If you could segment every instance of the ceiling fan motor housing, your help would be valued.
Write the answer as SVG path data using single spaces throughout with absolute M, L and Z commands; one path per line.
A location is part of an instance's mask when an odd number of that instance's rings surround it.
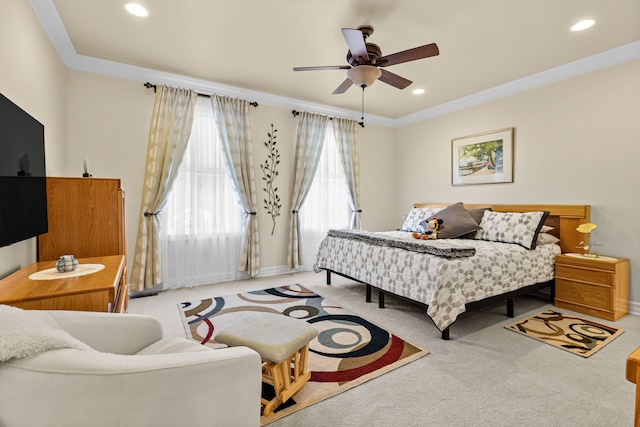
M 368 64 L 371 65 L 376 64 L 378 58 L 382 56 L 381 50 L 379 46 L 373 43 L 366 43 L 367 52 L 369 56 L 369 61 L 366 62 L 362 61 L 360 57 L 353 57 L 350 50 L 347 53 L 346 59 L 349 64 L 355 67 L 356 66 L 364 64 Z

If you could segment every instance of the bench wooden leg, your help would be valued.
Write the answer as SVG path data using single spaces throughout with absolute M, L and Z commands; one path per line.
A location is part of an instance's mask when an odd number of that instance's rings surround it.
M 264 406 L 263 415 L 267 416 L 271 414 L 283 403 L 289 399 L 307 383 L 311 376 L 311 372 L 307 372 L 309 348 L 309 344 L 307 344 L 279 364 L 263 359 L 263 381 L 270 383 L 274 386 L 275 396 L 270 402 L 262 398 L 261 402 Z

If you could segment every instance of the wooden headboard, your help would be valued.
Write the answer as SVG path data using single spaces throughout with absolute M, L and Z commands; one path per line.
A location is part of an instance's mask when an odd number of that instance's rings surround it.
M 590 222 L 590 205 L 547 205 L 539 204 L 517 205 L 495 204 L 464 204 L 464 206 L 470 209 L 489 207 L 496 212 L 519 212 L 542 211 L 549 211 L 550 214 L 545 224 L 555 228 L 550 234 L 556 235 L 560 240 L 559 244 L 563 252 L 570 252 L 581 253 L 585 251 L 578 247 L 580 242 L 583 241 L 583 245 L 588 245 L 589 239 L 589 235 L 579 233 L 576 229 L 580 224 Z M 432 207 L 439 207 L 443 208 L 451 205 L 444 203 L 417 203 L 413 206 L 417 208 Z

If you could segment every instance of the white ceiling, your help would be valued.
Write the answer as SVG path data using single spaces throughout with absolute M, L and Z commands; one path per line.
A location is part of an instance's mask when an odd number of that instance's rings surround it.
M 545 0 L 527 1 L 503 0 L 254 0 L 138 0 L 151 12 L 147 18 L 134 17 L 125 11 L 124 4 L 132 0 L 29 0 L 67 65 L 74 68 L 108 73 L 137 80 L 154 79 L 153 83 L 180 81 L 195 88 L 243 94 L 250 100 L 278 99 L 274 104 L 295 100 L 336 110 L 360 112 L 362 89 L 353 86 L 343 95 L 330 94 L 346 77 L 345 70 L 293 72 L 293 66 L 346 65 L 347 47 L 340 30 L 370 24 L 376 29 L 368 41 L 379 45 L 384 55 L 434 42 L 439 46 L 440 56 L 392 66 L 386 69 L 414 81 L 407 89 L 400 90 L 378 81 L 365 91 L 365 115 L 396 121 L 466 102 L 499 96 L 506 91 L 516 91 L 640 56 L 640 0 Z M 574 33 L 568 27 L 585 18 L 596 19 L 596 24 L 586 31 Z M 412 95 L 413 88 L 425 88 L 423 96 Z

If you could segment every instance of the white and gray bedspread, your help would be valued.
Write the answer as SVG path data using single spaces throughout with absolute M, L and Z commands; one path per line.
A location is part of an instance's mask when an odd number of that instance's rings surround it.
M 555 244 L 540 245 L 532 251 L 513 244 L 467 239 L 415 240 L 409 232 L 391 231 L 390 232 L 366 233 L 377 239 L 389 238 L 393 241 L 405 241 L 411 244 L 436 246 L 460 254 L 452 258 L 403 248 L 396 244 L 373 244 L 365 239 L 353 238 L 330 232 L 321 243 L 314 267 L 314 271 L 328 270 L 345 275 L 378 288 L 428 305 L 427 313 L 439 329 L 443 330 L 454 322 L 458 316 L 465 311 L 465 304 L 512 291 L 531 285 L 548 281 L 554 278 L 555 256 L 561 252 L 560 247 Z M 464 253 L 473 253 L 470 248 L 476 252 L 471 255 L 460 255 Z

